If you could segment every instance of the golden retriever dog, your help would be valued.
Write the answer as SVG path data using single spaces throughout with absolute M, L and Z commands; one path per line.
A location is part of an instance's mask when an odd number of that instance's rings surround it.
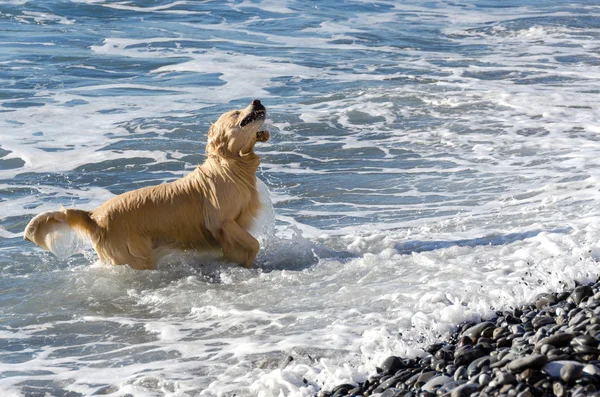
M 243 110 L 233 110 L 223 114 L 209 129 L 206 149 L 207 159 L 190 174 L 176 181 L 139 189 L 116 196 L 92 211 L 69 209 L 39 214 L 29 222 L 24 233 L 24 238 L 51 252 L 55 232 L 67 227 L 90 240 L 94 249 L 102 261 L 118 265 L 126 264 L 135 269 L 151 269 L 155 267 L 159 259 L 173 249 L 205 251 L 221 250 L 226 259 L 247 268 L 251 267 L 259 250 L 259 243 L 248 231 L 259 211 L 260 205 L 257 189 L 256 173 L 260 160 L 254 151 L 255 142 L 269 140 L 269 132 L 260 130 L 266 116 L 266 110 L 259 100 L 254 100 Z

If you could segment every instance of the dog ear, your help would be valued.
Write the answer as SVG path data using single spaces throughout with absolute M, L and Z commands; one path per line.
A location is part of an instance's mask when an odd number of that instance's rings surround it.
M 214 136 L 214 124 L 211 124 L 208 131 L 207 138 L 206 152 L 209 153 L 214 152 L 216 148 L 215 149 Z
M 223 138 L 215 126 L 215 124 L 211 124 L 209 128 L 207 139 L 206 152 L 208 154 L 212 154 L 210 153 L 222 155 L 224 154 L 224 142 Z

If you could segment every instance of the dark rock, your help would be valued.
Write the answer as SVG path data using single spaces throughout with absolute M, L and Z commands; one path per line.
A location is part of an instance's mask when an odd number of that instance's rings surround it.
M 516 397 L 534 397 L 534 396 L 531 391 L 527 389 L 528 390 L 521 391 L 523 392 L 518 393 Z
M 500 337 L 509 333 L 508 329 L 504 327 L 498 327 L 494 329 L 493 334 L 492 336 L 493 340 L 497 340 Z
M 500 385 L 514 384 L 518 383 L 516 378 L 513 374 L 506 372 L 502 372 L 497 376 L 496 380 L 499 386 Z
M 381 367 L 382 370 L 385 375 L 389 375 L 394 374 L 399 370 L 404 368 L 405 366 L 403 361 L 398 357 L 394 356 L 389 356 L 391 357 L 386 358 L 382 364 Z
M 555 304 L 558 301 L 556 295 L 549 293 L 541 293 L 543 294 L 538 294 L 535 299 L 535 305 L 537 309 L 541 309 L 548 306 Z
M 332 397 L 338 397 L 347 395 L 349 390 L 353 389 L 357 386 L 356 385 L 347 384 L 343 384 L 336 386 L 332 391 Z
M 542 339 L 536 343 L 536 347 L 541 346 L 545 344 L 551 345 L 555 347 L 563 347 L 568 346 L 571 341 L 576 335 L 569 333 L 559 333 Z
M 445 346 L 448 346 L 448 344 L 444 343 L 434 343 L 426 348 L 425 351 L 433 355 L 439 350 Z
M 451 393 L 451 397 L 468 397 L 473 393 L 477 392 L 479 389 L 479 385 L 475 384 L 463 384 L 463 385 L 456 387 Z
M 457 355 L 455 352 L 455 356 L 454 365 L 457 367 L 470 364 L 474 360 L 481 357 L 486 355 L 485 350 L 477 347 L 472 348 L 468 349 Z
M 384 390 L 388 388 L 396 386 L 401 380 L 403 376 L 402 374 L 400 375 L 395 375 L 388 378 L 384 380 L 382 377 L 382 381 L 379 386 L 382 390 Z
M 597 348 L 586 345 L 578 345 L 573 347 L 574 352 L 577 354 L 594 355 L 600 353 L 600 352 Z
M 379 396 L 382 397 L 400 397 L 405 396 L 407 392 L 399 389 L 393 388 L 391 388 L 386 390 Z
M 353 396 L 362 394 L 363 389 L 360 387 L 355 387 L 355 388 L 348 390 L 348 395 Z
M 463 335 L 460 339 L 457 344 L 457 347 L 469 346 L 473 345 L 473 341 L 469 336 Z
M 488 328 L 495 328 L 495 324 L 491 322 L 487 321 L 475 325 L 469 328 L 463 332 L 463 336 L 467 336 L 473 340 L 474 341 L 478 339 L 483 331 Z
M 463 365 L 463 366 L 458 367 L 455 372 L 453 377 L 456 381 L 461 380 L 465 380 L 468 378 L 467 371 L 467 367 Z
M 420 388 L 424 391 L 432 393 L 435 393 L 435 391 L 446 383 L 452 380 L 452 378 L 448 376 L 444 375 L 441 375 L 433 377 Z
M 580 304 L 582 300 L 590 296 L 594 296 L 594 292 L 591 287 L 586 285 L 587 286 L 579 286 L 574 289 L 571 295 L 571 296 L 576 304 Z
M 452 345 L 447 345 L 439 349 L 435 354 L 436 358 L 448 361 L 454 359 L 454 353 L 455 347 Z
M 467 368 L 467 376 L 470 378 L 475 375 L 479 374 L 481 369 L 484 365 L 489 365 L 490 363 L 490 356 L 484 356 L 477 359 L 476 359 L 469 364 Z
M 535 330 L 536 329 L 551 324 L 555 324 L 555 320 L 552 317 L 544 315 L 539 315 L 541 316 L 536 317 L 532 320 L 532 324 Z
M 560 370 L 560 376 L 562 380 L 568 383 L 571 383 L 583 376 L 583 366 L 570 363 L 565 363 Z
M 421 374 L 421 372 L 419 372 L 413 375 L 404 382 L 406 386 L 411 387 L 412 387 L 420 376 Z
M 581 324 L 586 320 L 590 321 L 589 320 L 586 312 L 580 312 L 571 318 L 568 323 L 569 327 L 573 327 Z
M 536 369 L 541 369 L 548 361 L 547 355 L 539 354 L 532 354 L 517 359 L 511 362 L 507 365 L 507 369 L 512 372 L 520 372 L 524 370 L 529 368 Z
M 421 387 L 426 383 L 434 376 L 436 375 L 436 371 L 429 371 L 421 374 L 420 375 L 417 379 L 414 385 L 416 389 L 417 388 Z
M 573 346 L 581 345 L 594 346 L 594 347 L 598 346 L 598 341 L 594 338 L 589 335 L 584 335 L 576 336 L 570 343 L 570 345 Z

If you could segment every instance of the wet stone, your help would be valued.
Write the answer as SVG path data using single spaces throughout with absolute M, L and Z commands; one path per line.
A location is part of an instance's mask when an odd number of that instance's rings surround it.
M 435 354 L 435 357 L 438 359 L 449 360 L 453 360 L 454 358 L 454 353 L 455 347 L 451 345 L 447 345 L 438 350 Z
M 594 296 L 594 292 L 591 287 L 586 285 L 587 286 L 579 286 L 574 289 L 571 295 L 571 296 L 576 304 L 580 304 L 582 300 L 590 296 Z
M 538 369 L 542 368 L 548 361 L 548 357 L 543 354 L 532 354 L 514 360 L 507 365 L 507 369 L 512 372 L 520 372 L 524 370 L 529 368 Z
M 475 384 L 464 384 L 460 386 L 451 391 L 451 397 L 468 397 L 473 393 L 477 392 L 479 389 L 479 385 Z
M 487 353 L 482 349 L 476 347 L 472 347 L 474 348 L 467 349 L 461 353 L 455 355 L 454 365 L 458 367 L 458 366 L 467 365 L 471 363 L 472 361 L 485 355 Z
M 458 367 L 455 372 L 453 377 L 455 381 L 462 380 L 466 380 L 467 378 L 467 367 L 463 365 L 463 366 Z
M 469 378 L 480 373 L 481 368 L 486 365 L 490 365 L 490 356 L 484 356 L 477 359 L 476 359 L 468 365 L 467 370 L 467 375 Z
M 576 335 L 569 333 L 560 333 L 545 338 L 536 343 L 536 346 L 541 346 L 545 344 L 551 345 L 555 347 L 563 347 L 568 346 L 570 342 Z
M 478 383 L 483 387 L 488 386 L 492 379 L 490 375 L 486 373 L 483 373 L 478 376 Z
M 581 312 L 571 318 L 568 323 L 569 327 L 573 327 L 580 324 L 587 319 L 588 319 L 587 313 L 583 312 Z
M 563 397 L 567 396 L 567 389 L 564 385 L 559 382 L 555 382 L 553 385 L 553 392 L 555 396 L 559 397 Z
M 588 364 L 584 366 L 583 371 L 585 373 L 594 376 L 600 376 L 600 368 L 597 366 L 593 364 Z
M 583 366 L 570 363 L 566 363 L 568 364 L 563 365 L 560 371 L 560 378 L 567 383 L 571 383 L 575 381 L 583 376 Z
M 382 397 L 401 397 L 406 395 L 406 391 L 403 391 L 399 389 L 395 388 L 391 388 L 386 390 L 379 396 Z
M 518 383 L 516 378 L 513 374 L 506 372 L 502 372 L 496 379 L 498 384 L 501 385 L 514 384 Z
M 477 340 L 480 336 L 483 331 L 488 328 L 495 328 L 495 324 L 491 322 L 487 321 L 475 325 L 467 329 L 463 334 L 464 336 L 468 336 L 472 340 Z
M 582 335 L 575 337 L 570 343 L 571 346 L 584 345 L 590 346 L 594 346 L 594 347 L 598 346 L 598 341 L 594 338 L 589 335 Z
M 548 306 L 555 304 L 558 301 L 556 296 L 554 294 L 548 293 L 544 293 L 537 295 L 535 299 L 535 305 L 537 309 L 541 309 Z
M 389 375 L 394 374 L 399 370 L 403 368 L 404 368 L 404 364 L 402 360 L 398 357 L 394 356 L 389 356 L 391 357 L 386 358 L 382 364 L 381 367 L 382 370 L 385 375 Z
M 534 396 L 530 390 L 525 390 L 519 393 L 518 393 L 516 397 L 534 397 Z
M 396 386 L 401 380 L 403 376 L 401 373 L 400 375 L 396 375 L 392 376 L 387 379 L 382 381 L 379 387 L 380 388 L 384 390 L 388 388 Z
M 338 397 L 339 396 L 343 396 L 347 394 L 349 390 L 353 389 L 357 386 L 356 385 L 346 384 L 341 384 L 343 385 L 339 385 L 332 390 L 332 396 Z
M 449 377 L 444 375 L 440 375 L 432 378 L 426 383 L 422 387 L 421 389 L 428 392 L 433 393 L 439 388 L 446 383 L 452 380 L 453 379 Z
M 555 321 L 552 317 L 543 315 L 538 317 L 537 317 L 532 320 L 532 324 L 535 330 L 536 329 L 551 324 L 555 324 Z

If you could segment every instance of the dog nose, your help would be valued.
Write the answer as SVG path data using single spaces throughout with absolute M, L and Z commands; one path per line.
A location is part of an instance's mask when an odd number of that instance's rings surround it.
M 256 99 L 255 99 L 250 103 L 254 106 L 260 106 L 261 104 L 260 100 Z

